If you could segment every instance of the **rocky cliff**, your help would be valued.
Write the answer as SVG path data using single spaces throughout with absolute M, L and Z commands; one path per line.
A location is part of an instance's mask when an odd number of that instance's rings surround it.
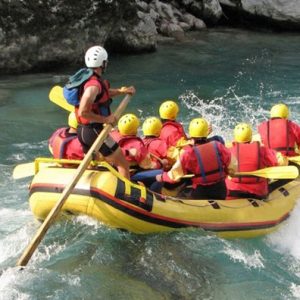
M 87 0 L 83 1 L 77 0 L 1 0 L 0 5 L 0 74 L 53 70 L 59 66 L 82 65 L 84 52 L 90 46 L 96 44 L 102 44 L 110 51 L 128 53 L 135 53 L 156 50 L 158 41 L 162 39 L 171 39 L 184 40 L 187 31 L 204 30 L 208 27 L 219 25 L 220 21 L 230 23 L 234 21 L 242 23 L 243 18 L 253 24 L 260 18 L 270 20 L 275 28 L 282 28 L 294 29 L 300 28 L 300 6 L 295 4 L 300 0 L 201 0 L 197 1 L 189 0 L 174 0 L 170 1 L 148 0 Z
M 228 22 L 232 24 L 258 29 L 259 28 L 265 28 L 281 30 L 300 30 L 300 0 L 219 0 L 220 4 L 221 4 L 225 15 L 229 18 Z

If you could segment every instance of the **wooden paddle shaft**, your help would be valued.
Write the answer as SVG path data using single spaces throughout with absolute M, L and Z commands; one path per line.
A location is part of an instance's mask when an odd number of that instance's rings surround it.
M 76 171 L 73 178 L 69 184 L 65 187 L 59 199 L 46 218 L 43 223 L 38 230 L 31 242 L 25 250 L 17 263 L 17 266 L 26 266 L 32 255 L 45 235 L 47 231 L 58 215 L 62 207 L 75 186 L 88 166 L 92 159 L 92 154 L 99 151 L 99 149 L 108 135 L 112 128 L 112 124 L 107 124 L 101 132 L 87 153 Z M 125 109 L 131 97 L 130 95 L 126 95 L 125 97 L 119 105 L 114 114 L 118 120 L 121 115 Z

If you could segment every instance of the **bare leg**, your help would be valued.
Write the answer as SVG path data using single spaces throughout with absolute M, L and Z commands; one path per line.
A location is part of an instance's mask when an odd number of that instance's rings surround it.
M 115 152 L 110 155 L 106 157 L 104 157 L 107 162 L 116 166 L 120 174 L 130 180 L 129 165 L 127 161 L 120 148 L 117 148 Z

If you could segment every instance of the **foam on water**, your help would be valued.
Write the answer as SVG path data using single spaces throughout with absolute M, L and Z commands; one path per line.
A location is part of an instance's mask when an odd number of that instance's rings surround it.
M 0 276 L 0 299 L 3 300 L 12 300 L 16 299 L 21 300 L 25 300 L 32 299 L 31 295 L 23 292 L 20 290 L 18 285 L 21 284 L 21 281 L 26 282 L 27 279 L 28 281 L 28 274 L 23 274 L 25 273 L 21 272 L 16 268 L 7 268 Z
M 246 122 L 251 124 L 255 133 L 256 127 L 259 122 L 265 119 L 268 112 L 268 110 L 264 109 L 256 100 L 253 96 L 247 95 L 237 96 L 233 87 L 229 87 L 225 95 L 208 100 L 204 99 L 197 95 L 195 91 L 188 91 L 184 94 L 180 96 L 182 102 L 189 111 L 189 119 L 201 116 L 208 120 L 213 126 L 213 134 L 219 134 L 230 140 L 232 139 L 232 131 L 236 124 L 240 122 Z M 232 114 L 233 108 L 236 110 L 236 114 Z
M 290 287 L 290 289 L 291 295 L 297 299 L 300 299 L 300 285 L 298 285 L 294 283 L 292 283 Z M 291 299 L 287 297 L 286 297 L 285 299 Z
M 9 208 L 2 208 L 4 209 L 0 209 L 0 232 L 2 232 L 7 233 L 12 232 L 21 226 L 20 224 L 24 224 L 28 220 L 32 220 L 32 213 L 28 210 L 17 210 Z M 14 221 L 17 219 L 18 223 Z
M 81 216 L 77 216 L 72 219 L 72 222 L 76 225 L 74 226 L 78 225 L 76 224 L 85 225 L 89 227 L 89 233 L 92 234 L 96 234 L 98 229 L 104 226 L 103 225 L 103 224 L 99 222 L 99 221 L 88 216 L 82 215 Z
M 61 253 L 66 249 L 67 245 L 66 243 L 60 244 L 59 242 L 55 242 L 49 245 L 42 244 L 36 251 L 33 257 L 32 261 L 35 263 L 39 264 L 42 262 L 48 261 L 54 257 L 55 256 Z
M 288 220 L 274 233 L 270 235 L 266 238 L 267 243 L 272 247 L 278 251 L 283 254 L 289 254 L 296 258 L 300 262 L 300 229 L 299 231 L 300 225 L 300 205 L 299 201 L 298 201 Z
M 7 158 L 8 161 L 13 161 L 14 163 L 19 162 L 27 162 L 32 160 L 36 157 L 42 156 L 49 155 L 49 151 L 47 150 L 48 146 L 48 140 L 44 140 L 39 142 L 33 143 L 24 143 L 14 144 L 12 145 L 13 149 L 13 151 L 11 151 L 11 153 Z
M 81 286 L 81 280 L 79 276 L 78 275 L 68 274 L 66 276 L 62 276 L 62 280 L 67 283 L 68 286 L 78 287 Z
M 242 250 L 237 247 L 235 249 L 232 245 L 226 244 L 228 245 L 224 247 L 223 253 L 224 253 L 229 256 L 232 261 L 241 263 L 247 268 L 261 269 L 265 267 L 264 264 L 264 260 L 259 250 L 254 250 L 253 253 L 245 253 L 244 249 Z
M 29 224 L 27 226 L 23 226 L 20 228 L 10 233 L 2 239 L 0 241 L 0 247 L 1 251 L 0 256 L 0 263 L 13 260 L 19 255 L 21 254 L 22 249 L 26 249 L 25 248 L 28 244 L 29 243 L 34 231 L 33 230 L 32 226 L 28 226 Z

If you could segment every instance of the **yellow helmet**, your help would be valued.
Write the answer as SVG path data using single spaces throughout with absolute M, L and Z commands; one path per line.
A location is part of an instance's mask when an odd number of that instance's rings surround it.
M 156 136 L 156 137 L 160 135 L 160 133 L 162 126 L 162 122 L 156 117 L 148 117 L 144 122 L 142 128 L 144 136 Z
M 78 123 L 76 117 L 75 112 L 71 112 L 68 117 L 68 123 L 69 127 L 76 129 L 77 129 L 78 125 Z
M 179 107 L 178 107 L 177 103 L 171 100 L 167 100 L 161 104 L 159 110 L 159 114 L 161 119 L 174 120 L 175 120 L 179 111 Z
M 189 134 L 191 138 L 205 138 L 208 136 L 209 130 L 209 126 L 207 121 L 203 118 L 196 118 L 192 120 L 189 125 Z
M 270 112 L 271 118 L 280 118 L 287 119 L 289 115 L 289 110 L 287 106 L 287 105 L 280 103 L 281 104 L 277 104 L 272 107 Z
M 121 117 L 118 122 L 118 128 L 121 135 L 136 135 L 140 122 L 138 118 L 135 114 L 129 114 L 131 113 L 127 114 L 126 114 Z
M 238 123 L 234 129 L 234 140 L 237 142 L 241 143 L 250 142 L 252 139 L 252 129 L 250 125 L 246 123 Z

